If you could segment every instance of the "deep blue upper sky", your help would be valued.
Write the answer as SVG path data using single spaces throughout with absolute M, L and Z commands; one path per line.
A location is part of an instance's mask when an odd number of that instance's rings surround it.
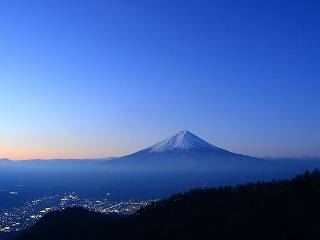
M 120 1 L 86 0 L 2 0 L 0 7 L 0 156 L 15 158 L 94 157 L 125 154 L 151 144 L 181 130 L 187 129 L 216 145 L 234 151 L 259 156 L 320 156 L 320 1 L 304 0 L 219 1 L 171 0 Z

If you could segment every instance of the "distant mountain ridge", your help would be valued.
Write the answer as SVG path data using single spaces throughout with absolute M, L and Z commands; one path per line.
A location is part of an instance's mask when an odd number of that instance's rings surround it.
M 103 158 L 61 158 L 43 159 L 38 158 L 36 159 L 24 159 L 14 160 L 6 158 L 0 158 L 0 162 L 11 162 L 18 163 L 43 162 L 69 162 L 73 163 L 80 162 L 86 162 L 90 161 L 93 162 L 114 160 L 115 159 L 119 157 L 105 157 Z
M 181 172 L 187 172 L 191 177 L 206 171 L 206 180 L 210 177 L 226 171 L 230 172 L 246 172 L 245 175 L 253 173 L 255 174 L 264 173 L 268 171 L 272 174 L 276 171 L 284 173 L 288 172 L 289 168 L 296 172 L 296 169 L 302 170 L 307 169 L 311 169 L 320 166 L 320 161 L 316 159 L 311 161 L 286 160 L 288 161 L 259 158 L 232 152 L 214 145 L 202 139 L 189 131 L 185 130 L 177 133 L 161 141 L 139 151 L 120 157 L 111 157 L 91 159 L 47 159 L 49 160 L 34 159 L 19 161 L 13 161 L 5 158 L 0 160 L 1 167 L 11 167 L 11 169 L 26 168 L 30 168 L 38 169 L 43 168 L 55 170 L 64 169 L 71 169 L 73 166 L 84 169 L 87 165 L 91 169 L 102 164 L 104 165 L 106 171 L 111 171 L 116 170 L 130 172 L 142 171 L 147 172 L 150 170 L 166 173 Z M 197 180 L 205 177 L 201 175 Z

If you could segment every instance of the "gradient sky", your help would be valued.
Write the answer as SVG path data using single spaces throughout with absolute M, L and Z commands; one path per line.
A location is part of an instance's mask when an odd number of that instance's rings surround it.
M 96 157 L 122 155 L 150 145 L 180 130 L 189 130 L 216 145 L 232 151 L 259 156 L 320 156 L 320 1 L 296 0 L 227 1 L 223 0 L 202 1 L 188 0 L 129 1 L 77 0 L 1 0 L 0 5 L 0 156 L 15 159 L 77 157 Z

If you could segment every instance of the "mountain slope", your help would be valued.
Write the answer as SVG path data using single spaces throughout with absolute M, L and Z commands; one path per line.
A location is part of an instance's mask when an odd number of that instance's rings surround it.
M 73 216 L 79 216 L 76 208 L 74 213 L 69 210 L 59 213 L 51 213 L 56 216 L 49 221 L 45 218 L 25 232 L 18 240 L 54 239 L 50 236 L 55 236 L 55 239 L 91 239 L 120 240 L 151 239 L 155 240 L 166 239 L 184 240 L 201 239 L 255 240 L 310 239 L 317 239 L 320 233 L 320 204 L 320 174 L 317 170 L 312 173 L 306 173 L 289 181 L 276 181 L 265 183 L 260 182 L 253 184 L 242 185 L 235 187 L 225 187 L 202 190 L 198 189 L 182 194 L 177 194 L 166 200 L 154 203 L 140 210 L 134 215 L 119 221 L 106 222 L 101 215 L 97 218 L 86 213 L 77 218 Z M 79 227 L 74 229 L 75 225 L 80 226 L 77 222 L 86 223 L 90 226 L 94 224 L 101 227 L 97 228 Z M 72 219 L 71 224 L 64 221 L 64 217 Z M 90 234 L 91 238 L 86 238 Z
M 227 169 L 246 167 L 251 167 L 264 162 L 264 160 L 244 155 L 231 152 L 215 146 L 205 141 L 204 140 L 188 131 L 181 131 L 176 134 L 166 139 L 147 148 L 131 154 L 108 162 L 109 163 L 115 165 L 132 165 L 129 167 L 151 167 L 159 169 L 163 168 L 180 169 L 186 169 L 195 170 L 199 168 L 206 169 L 222 169 L 229 168 Z
M 107 215 L 99 213 L 91 212 L 82 208 L 78 207 L 68 208 L 62 211 L 52 212 L 48 213 L 42 218 L 32 227 L 24 231 L 17 239 L 44 239 L 48 240 L 65 239 L 88 239 L 107 238 L 110 231 L 113 226 L 122 216 L 120 215 Z

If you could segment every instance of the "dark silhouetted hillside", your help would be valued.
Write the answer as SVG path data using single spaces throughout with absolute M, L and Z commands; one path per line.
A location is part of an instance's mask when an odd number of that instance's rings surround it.
M 23 232 L 17 239 L 44 239 L 48 240 L 67 239 L 104 239 L 104 238 L 108 239 L 108 235 L 117 219 L 122 217 L 117 215 L 112 216 L 94 212 L 89 211 L 79 207 L 75 207 L 73 208 L 68 208 L 62 211 L 52 212 L 48 213 L 42 218 L 32 227 Z
M 29 239 L 35 240 L 40 239 L 151 239 L 179 239 L 183 240 L 194 239 L 257 239 L 261 240 L 268 239 L 317 239 L 320 235 L 320 174 L 317 170 L 312 173 L 308 172 L 289 181 L 260 182 L 252 184 L 241 185 L 236 187 L 224 187 L 212 189 L 195 190 L 182 194 L 177 194 L 166 200 L 154 203 L 140 210 L 133 216 L 117 220 L 112 220 L 100 214 L 90 213 L 82 209 L 69 209 L 59 213 L 52 213 L 44 218 L 24 233 L 20 240 Z

